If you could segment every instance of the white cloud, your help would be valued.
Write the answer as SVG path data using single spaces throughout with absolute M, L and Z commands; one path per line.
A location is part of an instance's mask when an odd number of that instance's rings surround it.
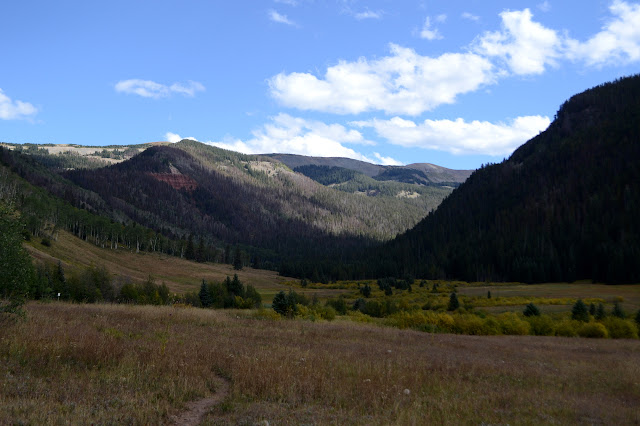
M 461 16 L 464 20 L 465 19 L 476 22 L 480 20 L 480 17 L 476 15 L 474 15 L 468 12 L 464 12 Z
M 443 104 L 452 104 L 458 95 L 474 91 L 483 86 L 492 83 L 494 78 L 493 67 L 489 60 L 473 53 L 448 53 L 434 58 L 417 54 L 414 50 L 391 44 L 391 56 L 371 61 L 361 58 L 354 62 L 341 61 L 336 65 L 328 68 L 323 80 L 309 73 L 278 74 L 269 80 L 271 94 L 284 105 L 305 110 L 312 110 L 342 114 L 356 114 L 373 110 L 382 110 L 390 114 L 400 114 L 417 115 Z
M 270 10 L 269 13 L 269 19 L 274 22 L 279 23 L 285 24 L 291 26 L 297 26 L 297 24 L 289 19 L 286 15 L 283 15 L 274 10 Z
M 157 99 L 171 96 L 173 94 L 180 94 L 184 96 L 193 97 L 197 91 L 205 91 L 205 87 L 200 82 L 190 81 L 186 83 L 174 83 L 169 86 L 148 80 L 132 79 L 119 81 L 115 86 L 115 90 L 120 93 L 135 94 L 144 97 Z
M 391 157 L 385 157 L 380 154 L 376 152 L 373 152 L 374 156 L 379 160 L 379 164 L 386 165 L 399 166 L 403 165 L 402 163 L 396 160 Z
M 38 109 L 30 103 L 17 100 L 14 101 L 6 95 L 4 93 L 2 89 L 0 89 L 0 119 L 7 120 L 21 119 L 28 118 L 35 115 L 38 111 Z
M 178 134 L 170 132 L 165 133 L 165 138 L 168 142 L 175 143 L 179 142 L 184 139 L 188 139 L 192 140 L 197 141 L 197 139 L 193 137 L 182 137 Z
M 522 11 L 506 11 L 501 13 L 502 27 L 500 31 L 484 33 L 474 41 L 473 50 L 477 53 L 489 57 L 496 57 L 504 61 L 514 74 L 522 75 L 543 73 L 548 65 L 555 65 L 562 52 L 563 40 L 555 31 L 547 28 L 539 23 L 532 21 L 533 16 L 528 8 Z
M 207 142 L 208 144 L 222 148 L 249 154 L 280 153 L 287 153 L 311 156 L 330 157 L 343 157 L 376 163 L 378 161 L 372 160 L 350 148 L 343 145 L 348 144 L 355 144 L 370 145 L 374 143 L 365 140 L 359 131 L 347 128 L 338 124 L 327 124 L 322 122 L 294 117 L 282 113 L 272 118 L 270 122 L 253 132 L 253 138 L 248 140 L 230 139 L 219 141 Z
M 387 139 L 390 143 L 406 147 L 415 147 L 449 152 L 455 154 L 477 154 L 497 156 L 510 154 L 516 148 L 548 127 L 550 121 L 548 117 L 536 116 L 525 116 L 516 118 L 509 123 L 493 123 L 485 121 L 477 121 L 467 122 L 460 118 L 453 120 L 426 120 L 420 123 L 398 117 L 387 120 L 376 119 L 350 123 L 362 127 L 372 127 L 380 137 Z
M 443 38 L 438 29 L 432 28 L 431 21 L 430 17 L 426 17 L 426 18 L 421 31 L 420 32 L 420 37 L 431 41 L 432 40 L 442 39 Z
M 297 6 L 298 2 L 295 0 L 275 0 L 276 3 L 287 4 L 285 5 L 293 6 Z
M 589 66 L 617 65 L 624 63 L 634 62 L 640 60 L 640 4 L 629 4 L 623 1 L 615 0 L 609 8 L 613 18 L 603 27 L 601 31 L 584 43 L 573 40 L 567 40 L 568 49 L 567 56 L 573 60 L 584 60 Z
M 381 19 L 383 15 L 383 11 L 373 11 L 366 9 L 368 10 L 362 11 L 364 12 L 355 13 L 354 16 L 357 20 L 372 19 Z

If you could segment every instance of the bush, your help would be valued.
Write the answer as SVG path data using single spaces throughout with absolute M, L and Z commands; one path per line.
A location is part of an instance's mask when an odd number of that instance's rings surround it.
M 555 328 L 555 332 L 557 336 L 570 337 L 577 337 L 578 333 L 577 331 L 580 326 L 580 322 L 576 320 L 568 320 L 566 319 L 561 321 L 557 324 Z
M 526 320 L 530 325 L 530 330 L 531 334 L 538 336 L 551 336 L 555 335 L 555 324 L 552 318 L 546 315 L 541 315 L 539 316 L 535 316 L 527 317 Z
M 507 335 L 528 335 L 530 332 L 530 324 L 519 317 L 516 313 L 510 312 L 505 313 L 501 314 L 497 318 L 501 326 L 503 333 Z
M 326 305 L 333 308 L 340 315 L 346 315 L 347 311 L 347 305 L 345 300 L 342 296 L 337 299 L 333 299 L 326 301 Z
M 476 315 L 464 314 L 460 314 L 458 315 L 454 315 L 454 331 L 459 334 L 476 335 L 485 335 L 484 320 Z
M 578 334 L 580 337 L 593 338 L 604 338 L 608 337 L 608 333 L 607 329 L 603 324 L 596 322 L 590 322 L 582 325 L 578 330 Z
M 601 322 L 607 329 L 611 338 L 638 338 L 638 328 L 633 322 L 615 317 L 608 317 Z

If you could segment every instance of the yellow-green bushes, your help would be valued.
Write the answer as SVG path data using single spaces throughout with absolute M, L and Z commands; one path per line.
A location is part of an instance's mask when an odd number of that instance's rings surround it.
M 608 331 L 606 327 L 602 323 L 594 322 L 588 322 L 590 323 L 585 323 L 577 330 L 579 337 L 596 338 L 604 338 L 608 337 Z
M 638 329 L 636 325 L 632 321 L 618 318 L 614 317 L 607 317 L 601 321 L 607 329 L 611 338 L 638 338 Z

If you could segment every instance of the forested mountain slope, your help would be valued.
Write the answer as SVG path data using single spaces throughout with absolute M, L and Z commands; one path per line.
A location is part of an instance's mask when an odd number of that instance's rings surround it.
M 284 261 L 296 271 L 300 262 L 309 264 L 320 259 L 338 260 L 349 254 L 390 238 L 414 225 L 441 201 L 452 189 L 448 188 L 421 188 L 419 193 L 410 192 L 412 186 L 393 182 L 385 191 L 339 190 L 322 185 L 270 158 L 244 155 L 192 141 L 186 140 L 176 144 L 147 147 L 134 157 L 106 167 L 66 170 L 61 164 L 71 164 L 71 159 L 52 159 L 39 149 L 26 155 L 21 149 L 3 150 L 3 163 L 14 173 L 87 214 L 107 219 L 87 219 L 90 231 L 74 230 L 65 218 L 65 228 L 86 239 L 89 235 L 102 245 L 113 245 L 112 240 L 154 251 L 160 247 L 166 252 L 183 255 L 188 240 L 201 247 L 202 260 L 229 261 L 228 246 L 241 246 L 247 260 L 256 266 L 279 269 Z M 51 222 L 52 211 L 29 206 L 34 213 L 34 232 L 38 233 L 38 225 Z M 132 232 L 136 225 L 141 225 L 140 231 Z M 47 217 L 38 217 L 38 210 Z
M 392 181 L 424 185 L 451 185 L 456 186 L 465 181 L 473 171 L 469 170 L 455 170 L 427 163 L 416 163 L 405 166 L 383 166 L 347 158 L 333 157 L 314 157 L 290 154 L 268 154 L 267 156 L 283 163 L 295 170 L 304 170 L 313 167 L 327 169 L 344 169 L 357 172 L 380 181 Z
M 379 276 L 409 274 L 422 277 L 448 277 L 469 280 L 500 280 L 530 282 L 574 281 L 578 278 L 609 282 L 640 282 L 640 122 L 640 76 L 634 76 L 599 86 L 573 97 L 562 105 L 549 128 L 516 150 L 508 160 L 479 169 L 433 212 L 415 227 L 388 244 L 371 260 L 373 275 Z

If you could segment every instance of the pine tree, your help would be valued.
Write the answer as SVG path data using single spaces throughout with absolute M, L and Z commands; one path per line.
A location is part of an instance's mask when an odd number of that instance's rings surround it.
M 572 319 L 585 322 L 589 322 L 589 313 L 587 307 L 580 298 L 572 307 Z
M 537 306 L 533 303 L 528 303 L 530 304 L 527 304 L 523 313 L 523 315 L 527 317 L 536 316 L 540 316 L 540 312 Z
M 448 311 L 454 311 L 460 307 L 460 305 L 459 301 L 455 292 L 450 293 L 450 298 L 448 306 Z
M 635 321 L 639 329 L 640 327 L 640 310 L 639 310 L 636 315 L 635 317 Z
M 235 270 L 242 270 L 243 266 L 243 263 L 241 254 L 240 250 L 236 245 L 233 262 L 233 266 Z
M 612 312 L 612 316 L 624 319 L 625 317 L 626 319 L 626 315 L 624 311 L 618 301 L 615 301 L 614 303 L 614 307 Z
M 203 279 L 199 293 L 199 297 L 201 304 L 203 308 L 207 308 L 211 306 L 213 302 L 212 298 L 207 285 L 204 279 Z
M 272 302 L 272 306 L 273 310 L 281 315 L 287 315 L 287 297 L 283 290 L 281 291 L 275 295 L 273 300 Z
M 604 307 L 605 306 L 601 303 L 599 303 L 596 311 L 595 318 L 598 320 L 603 320 L 606 315 Z
M 491 291 L 488 291 L 487 294 L 487 298 L 490 299 L 491 299 L 492 295 L 491 296 Z
M 589 313 L 590 315 L 595 317 L 596 313 L 596 307 L 594 303 L 590 303 L 589 308 Z
M 190 234 L 188 240 L 185 252 L 185 258 L 189 260 L 194 260 L 196 256 L 195 249 L 193 241 L 193 236 L 194 235 Z

